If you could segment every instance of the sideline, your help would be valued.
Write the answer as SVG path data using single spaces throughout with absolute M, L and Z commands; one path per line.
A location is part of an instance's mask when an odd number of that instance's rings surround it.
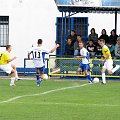
M 7 103 L 11 102 L 18 99 L 27 97 L 31 97 L 44 95 L 54 92 L 61 91 L 69 89 L 77 88 L 82 87 L 89 85 L 91 85 L 91 83 L 86 83 L 88 84 L 84 84 L 75 86 L 67 87 L 56 89 L 51 90 L 47 91 L 37 94 L 26 95 L 18 96 L 14 97 L 4 101 L 1 101 L 0 104 Z M 92 84 L 94 84 L 93 82 Z

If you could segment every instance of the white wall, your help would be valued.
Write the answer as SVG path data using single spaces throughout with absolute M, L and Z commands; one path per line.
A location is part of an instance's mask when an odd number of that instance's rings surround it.
M 56 18 L 57 16 L 61 16 L 61 14 L 57 9 L 56 4 L 55 6 L 54 0 L 0 0 L 0 15 L 8 15 L 10 19 L 9 20 L 9 37 L 10 43 L 13 47 L 13 50 L 12 55 L 16 55 L 18 58 L 13 62 L 15 63 L 17 67 L 23 67 L 23 60 L 26 56 L 27 58 L 27 53 L 28 49 L 33 45 L 31 44 L 35 45 L 38 38 L 42 38 L 44 40 L 43 42 L 43 46 L 45 46 L 49 49 L 53 47 L 54 46 L 54 42 L 56 39 L 56 25 L 55 27 Z M 107 30 L 109 36 L 110 31 L 114 28 L 114 15 L 110 14 L 89 14 L 81 13 L 83 14 L 78 14 L 74 16 L 82 16 L 89 17 L 89 32 L 92 27 L 94 27 L 95 28 L 97 33 L 100 34 L 100 33 L 103 27 L 104 28 Z M 120 33 L 120 31 L 118 28 L 118 33 Z M 120 16 L 118 19 L 118 22 L 119 22 Z M 119 23 L 118 23 L 118 26 L 120 26 Z M 4 48 L 0 48 L 1 49 L 3 49 Z M 18 2 L 21 1 L 23 2 Z
M 109 14 L 95 13 L 81 13 L 77 15 L 74 16 L 81 16 L 88 17 L 88 21 L 89 25 L 88 30 L 89 35 L 90 33 L 91 28 L 95 28 L 96 32 L 100 37 L 102 29 L 106 29 L 108 35 L 110 35 L 111 30 L 115 28 L 115 15 L 113 14 Z
M 43 46 L 47 46 L 48 49 L 51 49 L 54 45 L 56 38 L 56 29 L 55 25 L 56 19 L 57 12 L 58 14 L 57 8 L 54 2 L 54 0 L 50 2 L 50 0 L 22 0 L 22 3 L 17 0 L 0 0 L 0 8 L 2 8 L 1 12 L 0 10 L 0 15 L 8 15 L 10 19 L 9 20 L 9 31 L 10 37 L 9 35 L 10 44 L 12 44 L 13 48 L 12 57 L 14 54 L 18 57 L 14 63 L 19 67 L 23 67 L 23 60 L 26 56 L 27 58 L 27 52 L 29 48 L 33 45 L 37 45 L 36 44 L 38 38 L 42 38 L 43 40 Z

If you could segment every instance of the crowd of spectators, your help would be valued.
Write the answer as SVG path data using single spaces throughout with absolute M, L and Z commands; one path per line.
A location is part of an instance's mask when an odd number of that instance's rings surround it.
M 66 41 L 65 50 L 64 55 L 69 56 L 76 56 L 80 54 L 80 50 L 78 46 L 79 42 L 83 41 L 84 42 L 86 43 L 85 46 L 89 52 L 91 57 L 93 57 L 98 56 L 96 57 L 102 56 L 102 49 L 99 45 L 99 41 L 100 39 L 104 39 L 107 46 L 109 47 L 112 57 L 119 58 L 120 58 L 120 36 L 117 35 L 115 29 L 114 29 L 110 32 L 110 36 L 108 36 L 106 30 L 104 29 L 102 29 L 100 37 L 96 32 L 94 27 L 90 30 L 90 34 L 88 35 L 88 39 L 87 43 L 82 37 L 82 35 L 78 34 L 76 34 L 75 30 L 71 30 L 70 35 L 67 36 Z

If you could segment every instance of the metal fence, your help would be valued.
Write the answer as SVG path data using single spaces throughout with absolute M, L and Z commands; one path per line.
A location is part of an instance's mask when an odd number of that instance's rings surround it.
M 48 74 L 51 76 L 58 76 L 62 77 L 69 76 L 84 76 L 84 73 L 78 74 L 78 69 L 81 62 L 81 59 L 75 58 L 63 58 L 53 57 L 52 55 L 48 61 Z M 96 77 L 101 77 L 101 71 L 103 64 L 101 61 L 101 59 L 92 58 L 90 61 L 91 72 L 90 70 L 90 72 L 91 76 Z M 106 73 L 107 77 L 120 78 L 120 69 L 118 70 L 114 73 L 112 75 L 108 75 L 107 71 Z M 120 66 L 120 60 L 118 59 L 113 59 L 114 63 L 113 66 L 116 66 L 114 65 L 119 64 Z

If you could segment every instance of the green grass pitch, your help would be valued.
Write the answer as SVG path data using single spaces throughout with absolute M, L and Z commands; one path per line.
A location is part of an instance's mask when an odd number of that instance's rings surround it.
M 25 80 L 17 81 L 15 87 L 10 87 L 9 84 L 10 81 L 1 79 L 0 82 L 0 120 L 120 120 L 120 81 L 108 81 L 107 85 L 100 85 L 100 83 L 92 84 L 87 84 L 87 81 L 83 80 L 52 80 L 42 81 L 42 83 L 40 87 L 36 87 L 36 81 L 34 80 Z

